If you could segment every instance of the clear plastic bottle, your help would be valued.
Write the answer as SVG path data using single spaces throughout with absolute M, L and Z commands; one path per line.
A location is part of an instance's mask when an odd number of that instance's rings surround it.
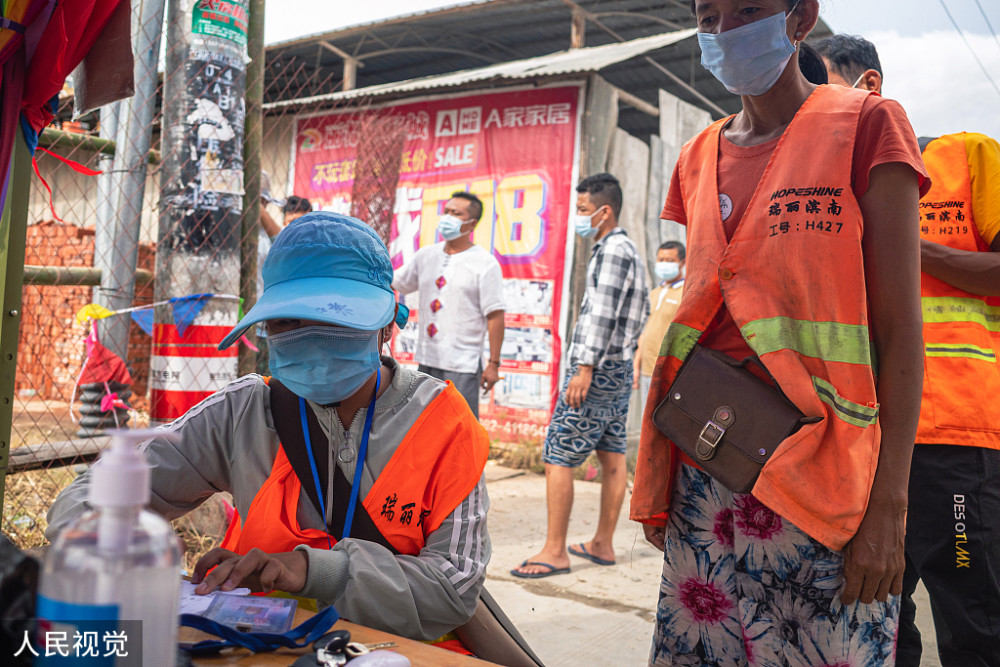
M 149 502 L 149 468 L 144 456 L 136 448 L 136 444 L 153 436 L 149 431 L 112 431 L 112 445 L 92 470 L 87 502 L 94 508 L 60 531 L 46 555 L 39 590 L 38 615 L 43 629 L 66 631 L 66 641 L 59 653 L 46 657 L 43 644 L 35 664 L 58 664 L 76 660 L 96 640 L 99 659 L 90 654 L 91 664 L 155 667 L 173 667 L 176 661 L 180 552 L 176 536 L 166 519 L 142 508 Z M 88 621 L 103 621 L 104 636 L 115 621 L 141 621 L 142 651 L 126 650 L 127 655 L 105 636 L 87 638 L 83 633 L 94 628 Z M 134 624 L 117 625 L 117 632 L 128 631 L 126 647 L 138 647 L 132 636 L 139 628 Z

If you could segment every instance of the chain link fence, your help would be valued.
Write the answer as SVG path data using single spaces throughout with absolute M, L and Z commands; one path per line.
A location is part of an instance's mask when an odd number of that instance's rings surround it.
M 260 172 L 242 174 L 243 159 L 267 172 L 272 203 L 253 204 L 280 223 L 284 217 L 276 202 L 293 195 L 290 173 L 296 106 L 264 111 L 262 139 L 253 160 L 242 154 L 244 99 L 223 67 L 202 53 L 176 54 L 168 37 L 165 62 L 153 63 L 144 79 L 136 81 L 137 97 L 73 120 L 74 100 L 71 83 L 61 93 L 55 121 L 42 134 L 36 159 L 39 176 L 32 179 L 10 461 L 0 529 L 24 549 L 45 545 L 46 512 L 60 491 L 91 463 L 107 441 L 102 431 L 119 423 L 138 429 L 156 422 L 166 394 L 181 383 L 190 385 L 182 398 L 192 404 L 237 375 L 236 356 L 206 356 L 256 297 L 259 269 L 270 240 L 256 227 L 257 211 L 243 209 L 243 190 L 259 188 Z M 352 213 L 371 223 L 388 243 L 405 133 L 353 99 L 351 115 L 361 150 Z M 342 77 L 314 67 L 307 60 L 286 57 L 263 67 L 264 103 L 338 91 Z M 238 219 L 219 240 L 219 215 L 171 215 L 177 164 L 198 160 L 189 184 L 203 210 L 221 205 L 226 195 Z M 229 518 L 226 505 L 216 502 L 185 519 L 179 528 L 187 541 L 189 558 L 210 548 L 223 534 Z M 259 249 L 250 259 L 255 271 L 243 271 L 245 303 L 238 302 L 238 283 L 222 294 L 206 273 L 240 274 L 240 247 Z M 96 368 L 95 351 L 84 340 L 96 330 L 97 341 L 126 364 L 128 378 Z M 136 25 L 147 14 L 133 12 L 133 31 L 145 31 L 145 46 L 159 42 L 163 8 Z M 241 344 L 241 369 L 266 368 L 266 360 L 259 359 L 252 331 Z M 165 141 L 164 116 L 178 120 L 185 141 Z M 183 77 L 187 88 L 169 85 L 172 77 Z M 179 87 L 188 101 L 169 98 Z M 78 166 L 104 173 L 88 176 Z M 246 80 L 248 91 L 261 82 Z

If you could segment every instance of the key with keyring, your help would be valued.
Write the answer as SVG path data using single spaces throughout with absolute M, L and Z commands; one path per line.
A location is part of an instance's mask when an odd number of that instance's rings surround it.
M 366 644 L 357 642 L 350 642 L 345 648 L 345 652 L 349 660 L 369 653 L 378 650 L 397 648 L 398 646 L 397 642 L 386 642 L 370 643 Z
M 301 656 L 294 662 L 292 667 L 335 667 L 346 664 L 348 660 L 345 650 L 350 642 L 350 633 L 345 630 L 336 630 L 319 638 L 313 645 L 315 652 Z

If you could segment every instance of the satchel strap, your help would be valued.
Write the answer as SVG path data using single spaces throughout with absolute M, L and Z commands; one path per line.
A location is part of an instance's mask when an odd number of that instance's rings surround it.
M 313 480 L 300 418 L 299 397 L 273 377 L 269 382 L 272 419 L 281 444 L 302 488 L 318 512 L 322 512 Z M 352 487 L 340 467 L 334 465 L 333 493 L 331 521 L 327 529 L 338 541 L 342 538 Z M 326 488 L 326 483 L 329 478 L 328 452 L 330 444 L 313 411 L 307 410 L 307 421 L 321 488 Z M 356 509 L 351 531 L 351 537 L 377 543 L 398 555 L 399 553 L 378 529 L 365 508 L 359 503 Z M 357 465 L 364 464 L 359 460 Z
M 749 370 L 747 367 L 751 364 L 756 365 L 770 380 L 776 388 L 780 386 L 777 381 L 762 362 L 759 357 L 755 355 L 750 355 L 739 362 L 734 364 L 735 366 L 744 368 Z

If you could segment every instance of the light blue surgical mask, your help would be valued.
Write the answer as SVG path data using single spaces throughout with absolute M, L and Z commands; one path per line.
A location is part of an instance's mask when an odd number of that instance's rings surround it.
M 796 48 L 788 39 L 786 29 L 788 14 L 779 13 L 772 16 L 719 34 L 699 33 L 698 38 L 702 53 L 702 65 L 707 69 L 733 94 L 757 96 L 767 93 L 776 83 L 787 66 Z
M 437 226 L 437 230 L 446 241 L 450 241 L 458 238 L 463 235 L 461 228 L 465 222 L 452 215 L 448 214 L 441 217 Z
M 340 402 L 357 392 L 379 367 L 378 332 L 325 326 L 309 326 L 269 336 L 270 357 L 269 364 L 272 375 L 296 395 L 323 405 Z
M 654 272 L 657 278 L 661 281 L 671 281 L 678 277 L 680 273 L 680 264 L 677 262 L 657 262 L 654 268 Z
M 590 215 L 578 214 L 573 216 L 573 221 L 576 234 L 583 238 L 592 238 L 597 234 L 599 227 L 593 227 L 593 218 L 604 208 L 602 207 Z

